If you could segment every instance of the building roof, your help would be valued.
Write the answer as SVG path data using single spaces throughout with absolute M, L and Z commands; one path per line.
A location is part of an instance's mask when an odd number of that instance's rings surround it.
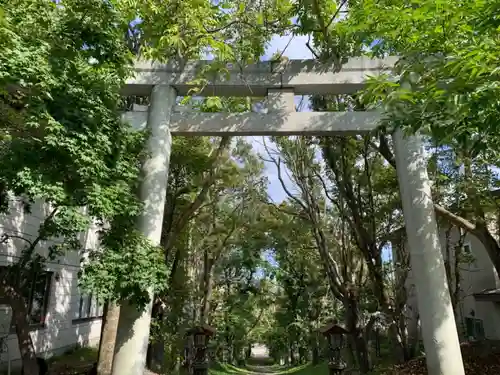
M 344 328 L 344 326 L 343 325 L 339 325 L 338 321 L 334 319 L 335 320 L 332 320 L 327 324 L 320 328 L 319 327 L 319 332 L 323 334 L 329 334 L 327 333 L 336 334 L 345 334 L 349 332 Z
M 189 335 L 200 333 L 201 333 L 205 334 L 209 336 L 213 336 L 215 334 L 216 330 L 215 328 L 205 324 L 197 326 L 196 326 L 188 330 L 187 330 L 186 334 Z
M 485 289 L 480 292 L 476 293 L 473 294 L 474 297 L 476 301 L 477 301 L 500 302 L 500 288 L 493 288 L 489 289 Z

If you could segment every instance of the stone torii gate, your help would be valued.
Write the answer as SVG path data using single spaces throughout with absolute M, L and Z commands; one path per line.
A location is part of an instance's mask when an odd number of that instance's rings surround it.
M 397 58 L 378 60 L 357 58 L 351 60 L 339 71 L 311 60 L 290 60 L 278 63 L 264 62 L 243 68 L 227 65 L 231 76 L 215 75 L 198 95 L 211 96 L 240 96 L 267 97 L 267 113 L 215 113 L 179 112 L 175 106 L 177 96 L 187 96 L 199 71 L 207 62 L 202 61 L 179 64 L 164 64 L 144 62 L 136 64 L 136 76 L 128 81 L 122 91 L 124 95 L 150 95 L 150 108 L 141 108 L 125 113 L 124 117 L 136 128 L 150 128 L 151 135 L 147 145 L 149 156 L 143 166 L 144 179 L 140 191 L 140 197 L 146 206 L 137 228 L 156 246 L 160 241 L 167 184 L 172 135 L 200 135 L 211 136 L 234 135 L 244 136 L 271 135 L 351 135 L 370 131 L 377 127 L 380 116 L 377 112 L 295 112 L 294 95 L 333 94 L 344 94 L 356 92 L 364 86 L 366 77 L 391 69 Z M 412 267 L 415 281 L 429 375 L 464 375 L 464 370 L 440 245 L 423 145 L 418 135 L 405 137 L 401 130 L 396 130 L 393 136 L 397 169 Z M 152 302 L 141 312 L 124 300 L 121 310 L 112 375 L 143 375 L 150 329 Z

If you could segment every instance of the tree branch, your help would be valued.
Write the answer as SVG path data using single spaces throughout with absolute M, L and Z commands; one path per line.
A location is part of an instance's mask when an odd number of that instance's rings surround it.
M 217 174 L 215 165 L 223 152 L 230 144 L 231 137 L 226 136 L 222 138 L 218 147 L 215 153 L 212 157 L 212 168 L 202 183 L 202 189 L 188 208 L 184 210 L 176 222 L 172 227 L 172 231 L 168 235 L 167 241 L 164 246 L 165 251 L 168 253 L 173 246 L 178 236 L 187 223 L 204 202 L 210 188 L 216 180 Z
M 445 218 L 454 224 L 472 233 L 476 231 L 476 225 L 466 219 L 459 216 L 453 213 L 442 206 L 434 203 L 434 209 L 437 214 Z M 379 137 L 380 144 L 378 146 L 374 143 L 370 141 L 370 145 L 382 155 L 390 165 L 397 169 L 395 159 L 389 146 L 388 140 L 384 134 L 381 134 Z
M 265 147 L 266 152 L 270 158 L 270 160 L 269 161 L 275 165 L 277 169 L 278 175 L 278 179 L 281 185 L 287 196 L 300 206 L 303 210 L 307 212 L 307 208 L 304 202 L 301 201 L 301 200 L 291 193 L 284 182 L 282 175 L 281 166 L 281 159 L 279 158 L 277 159 L 272 156 L 270 151 L 265 141 L 263 141 L 264 149 Z
M 55 207 L 50 213 L 44 220 L 40 227 L 39 232 L 38 230 L 38 235 L 32 243 L 27 248 L 23 249 L 21 257 L 18 262 L 18 266 L 21 270 L 25 266 L 30 259 L 38 244 L 45 238 L 46 232 L 46 228 L 49 222 L 52 221 L 57 212 L 59 207 Z
M 347 2 L 347 0 L 343 0 L 342 2 L 337 9 L 335 13 L 334 13 L 326 26 L 326 29 L 328 29 L 331 25 L 335 19 L 340 13 L 342 8 Z

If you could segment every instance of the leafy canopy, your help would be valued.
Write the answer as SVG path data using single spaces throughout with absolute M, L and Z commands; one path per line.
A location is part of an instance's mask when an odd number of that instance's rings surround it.
M 43 0 L 10 0 L 1 2 L 0 35 L 0 153 L 2 208 L 8 210 L 8 191 L 31 202 L 39 201 L 50 204 L 54 214 L 43 223 L 40 232 L 41 241 L 64 236 L 66 242 L 50 255 L 69 249 L 80 250 L 79 234 L 88 229 L 91 218 L 102 228 L 104 253 L 101 277 L 85 284 L 90 289 L 94 288 L 99 296 L 108 297 L 102 290 L 118 291 L 111 286 L 119 284 L 125 297 L 130 297 L 132 289 L 140 292 L 153 284 L 161 270 L 155 273 L 157 258 L 148 256 L 156 250 L 138 233 L 132 230 L 134 219 L 141 209 L 136 192 L 144 134 L 135 132 L 120 120 L 120 90 L 131 69 L 132 55 L 125 43 L 124 36 L 128 28 L 128 22 L 111 2 L 96 0 L 65 0 L 59 3 Z M 103 283 L 103 277 L 114 273 L 115 283 Z M 113 223 L 110 229 L 103 224 Z M 131 258 L 136 262 L 123 261 Z M 142 278 L 137 277 L 140 269 Z M 29 246 L 30 254 L 34 249 Z
M 443 143 L 456 138 L 460 142 L 473 148 L 475 154 L 492 152 L 498 142 L 498 115 L 500 94 L 498 60 L 500 49 L 498 34 L 499 21 L 497 16 L 500 6 L 498 2 L 479 0 L 466 1 L 434 0 L 395 1 L 389 0 L 378 1 L 369 0 L 349 2 L 349 12 L 347 18 L 335 25 L 334 32 L 356 45 L 351 51 L 345 51 L 350 55 L 360 54 L 369 47 L 373 56 L 395 55 L 401 57 L 395 69 L 396 77 L 384 76 L 372 79 L 366 93 L 369 101 L 377 103 L 383 102 L 389 122 L 393 125 L 421 129 Z

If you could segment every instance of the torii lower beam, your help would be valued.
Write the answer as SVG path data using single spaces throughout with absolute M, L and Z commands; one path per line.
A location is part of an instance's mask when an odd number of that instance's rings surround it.
M 151 104 L 147 112 L 135 111 L 124 115 L 136 128 L 151 128 L 151 137 L 148 143 L 149 157 L 143 165 L 144 180 L 141 186 L 141 198 L 145 205 L 144 213 L 139 222 L 139 229 L 157 246 L 160 242 L 166 192 L 172 134 L 183 135 L 322 135 L 363 133 L 375 129 L 380 116 L 375 112 L 328 113 L 294 113 L 293 94 L 336 93 L 349 93 L 361 88 L 367 75 L 387 70 L 380 61 L 357 59 L 340 72 L 311 62 L 289 62 L 278 72 L 265 72 L 260 64 L 225 81 L 214 76 L 212 83 L 205 88 L 204 95 L 233 96 L 268 96 L 269 114 L 176 113 L 174 109 L 175 95 L 184 95 L 194 86 L 191 82 L 202 63 L 186 64 L 182 69 L 149 64 L 147 70 L 141 65 L 135 78 L 128 82 L 123 91 L 129 95 L 151 95 Z M 404 137 L 399 129 L 393 136 L 396 161 L 412 267 L 414 273 L 429 375 L 463 375 L 464 371 L 453 311 L 450 298 L 433 206 L 424 149 L 419 136 Z M 143 375 L 148 342 L 152 303 L 140 312 L 124 301 L 120 316 L 112 375 Z M 265 69 L 272 68 L 272 64 L 264 64 Z
M 351 135 L 369 132 L 376 128 L 381 118 L 380 114 L 376 112 L 305 112 L 271 113 L 266 114 L 254 113 L 210 113 L 188 112 L 177 113 L 173 112 L 170 118 L 170 130 L 172 135 L 186 136 L 190 135 L 207 136 L 220 136 L 224 135 L 241 136 L 276 135 L 280 136 L 297 135 L 330 135 L 337 134 Z M 140 129 L 146 128 L 147 120 L 147 112 L 135 111 L 125 112 L 123 118 L 135 128 Z

